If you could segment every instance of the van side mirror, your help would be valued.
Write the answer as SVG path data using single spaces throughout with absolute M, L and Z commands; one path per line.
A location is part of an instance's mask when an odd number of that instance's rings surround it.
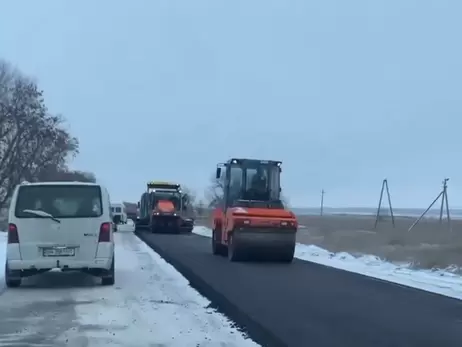
M 137 207 L 140 208 L 140 202 L 138 200 L 137 205 Z
M 216 179 L 219 179 L 221 176 L 221 168 L 219 167 L 217 167 L 216 172 Z

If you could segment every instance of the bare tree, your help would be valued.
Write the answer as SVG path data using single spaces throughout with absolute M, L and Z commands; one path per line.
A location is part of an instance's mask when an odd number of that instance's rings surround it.
M 206 209 L 206 205 L 203 200 L 199 200 L 195 206 L 195 210 L 197 214 L 198 217 L 203 217 Z
M 44 180 L 76 180 L 95 181 L 94 175 L 89 173 L 68 170 L 66 163 L 68 158 L 78 153 L 78 141 L 64 129 L 64 118 L 50 114 L 44 102 L 43 93 L 35 83 L 21 74 L 7 63 L 0 60 L 0 209 L 6 205 L 16 185 L 25 180 L 31 181 Z
M 223 198 L 224 190 L 224 182 L 223 178 L 217 179 L 216 178 L 214 173 L 211 177 L 210 181 L 210 185 L 206 191 L 205 193 L 205 197 L 209 208 L 213 208 L 219 205 Z
M 186 206 L 186 208 L 190 208 L 191 209 L 195 202 L 196 198 L 196 196 L 194 192 L 190 189 L 188 187 L 182 186 L 182 202 L 183 206 Z

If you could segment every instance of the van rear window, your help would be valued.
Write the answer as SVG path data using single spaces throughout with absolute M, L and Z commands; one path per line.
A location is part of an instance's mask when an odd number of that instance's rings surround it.
M 37 218 L 37 217 L 23 210 L 40 210 L 50 214 L 56 218 L 83 218 L 98 217 L 102 215 L 103 211 L 102 205 L 101 190 L 99 186 L 71 185 L 38 185 L 34 186 L 20 186 L 15 209 L 15 216 L 19 218 Z

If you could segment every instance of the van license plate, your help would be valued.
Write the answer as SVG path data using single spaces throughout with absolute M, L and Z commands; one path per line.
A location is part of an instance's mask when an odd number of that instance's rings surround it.
M 75 254 L 75 250 L 74 248 L 62 247 L 58 248 L 44 248 L 43 251 L 43 256 L 47 257 L 60 256 L 74 256 Z

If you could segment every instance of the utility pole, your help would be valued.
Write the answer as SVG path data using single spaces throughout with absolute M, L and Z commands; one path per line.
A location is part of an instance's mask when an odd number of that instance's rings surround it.
M 322 189 L 321 194 L 321 200 L 320 211 L 320 215 L 323 216 L 324 202 L 324 196 L 325 192 L 324 189 Z
M 451 224 L 449 206 L 448 202 L 447 189 L 447 183 L 450 179 L 445 177 L 442 183 L 443 185 L 442 190 L 432 202 L 429 206 L 416 221 L 412 224 L 408 230 L 409 231 L 411 231 L 420 221 L 428 212 L 438 200 L 440 197 L 441 199 L 441 203 L 439 219 L 439 223 L 442 224 L 444 207 L 446 207 L 447 218 L 449 230 L 451 230 Z
M 395 222 L 392 205 L 391 200 L 391 196 L 389 190 L 388 182 L 385 178 L 382 183 L 381 191 L 378 206 L 374 228 L 376 228 L 380 218 L 381 207 L 383 198 L 384 191 L 386 191 L 387 196 L 388 200 L 389 209 L 391 217 L 393 228 L 395 227 Z
M 445 178 L 442 183 L 443 185 L 443 189 L 441 193 L 442 195 L 440 211 L 440 214 L 439 221 L 441 225 L 443 219 L 443 215 L 444 207 L 446 207 L 447 217 L 448 223 L 450 220 L 450 216 L 448 200 L 447 191 L 447 183 L 449 179 L 450 178 Z

